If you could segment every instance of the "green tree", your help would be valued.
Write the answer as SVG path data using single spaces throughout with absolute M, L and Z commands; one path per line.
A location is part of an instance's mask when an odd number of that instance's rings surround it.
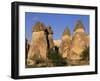
M 58 52 L 54 50 L 56 49 L 52 48 L 50 49 L 49 49 L 48 53 L 48 57 L 51 61 L 52 59 L 52 61 L 55 67 L 56 66 L 63 66 L 67 65 L 66 61 L 63 59 L 59 53 L 56 53 Z
M 89 47 L 86 47 L 83 52 L 82 52 L 80 56 L 82 57 L 82 60 L 89 60 Z

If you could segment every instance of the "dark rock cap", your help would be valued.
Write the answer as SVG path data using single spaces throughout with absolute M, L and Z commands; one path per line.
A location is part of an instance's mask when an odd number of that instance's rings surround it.
M 74 30 L 75 31 L 78 29 L 84 29 L 85 30 L 84 26 L 81 20 L 78 20 Z
M 53 31 L 51 26 L 49 26 L 51 25 L 47 26 L 47 29 L 46 27 L 48 34 L 53 34 Z
M 68 27 L 67 26 L 64 30 L 63 34 L 62 35 L 62 36 L 66 35 L 70 36 L 70 31 Z
M 37 23 L 33 26 L 32 31 L 32 32 L 45 31 L 45 27 L 46 28 L 44 24 L 41 22 L 40 21 L 36 22 Z

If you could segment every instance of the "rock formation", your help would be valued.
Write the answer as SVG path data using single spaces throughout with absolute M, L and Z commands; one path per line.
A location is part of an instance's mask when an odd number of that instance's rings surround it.
M 48 56 L 48 51 L 49 49 L 54 47 L 53 36 L 53 32 L 51 26 L 46 27 L 43 23 L 39 22 L 38 22 L 33 26 L 32 33 L 32 38 L 29 51 L 28 52 L 27 65 L 36 65 L 37 60 L 42 61 L 47 61 L 48 59 L 47 54 Z M 44 65 L 40 63 L 39 65 Z
M 50 48 L 53 48 L 54 47 L 53 36 L 53 31 L 51 27 L 52 26 L 48 26 L 46 29 L 46 31 L 45 31 L 47 36 L 46 39 L 47 37 L 48 49 Z
M 72 42 L 70 48 L 71 49 L 69 55 L 68 56 L 69 60 L 73 60 L 70 62 L 73 64 L 78 64 L 77 60 L 78 61 L 81 60 L 80 54 L 81 56 L 81 54 L 88 45 L 89 47 L 89 40 L 87 39 L 89 39 L 85 31 L 85 29 L 81 21 L 79 20 L 76 25 L 75 29 L 74 30 L 74 34 L 72 40 Z
M 61 44 L 59 48 L 60 55 L 61 53 L 62 55 L 63 58 L 67 58 L 68 56 L 67 55 L 69 54 L 71 42 L 70 30 L 67 28 L 65 28 L 64 32 L 63 32 Z
M 50 59 L 52 57 L 56 64 L 57 63 L 63 65 L 62 63 L 69 65 L 76 65 L 89 64 L 89 61 L 86 61 L 82 60 L 82 55 L 85 59 L 84 55 L 85 54 L 81 55 L 84 51 L 85 53 L 87 52 L 88 54 L 86 58 L 89 59 L 89 36 L 85 31 L 85 29 L 83 23 L 79 20 L 78 20 L 74 30 L 73 36 L 71 36 L 70 31 L 68 28 L 65 28 L 61 38 L 61 40 L 53 40 L 53 31 L 51 26 L 47 26 L 47 28 L 42 22 L 38 22 L 33 26 L 32 31 L 32 37 L 30 45 L 30 49 L 28 46 L 27 48 L 28 43 L 26 39 L 26 50 L 27 65 L 32 66 L 38 67 L 45 66 L 54 66 L 52 59 Z M 67 62 L 65 63 L 63 62 L 59 63 L 62 59 L 64 59 L 63 61 Z M 58 57 L 59 59 L 60 60 L 58 63 Z M 59 57 L 60 55 L 61 57 L 60 59 Z M 55 55 L 57 56 L 54 56 Z M 50 55 L 50 58 L 49 57 Z
M 48 51 L 47 47 L 47 43 L 45 29 L 45 25 L 43 23 L 39 22 L 37 22 L 33 28 L 32 31 L 32 38 L 29 51 L 28 53 L 27 64 L 30 65 L 34 65 L 36 62 L 36 60 L 40 60 L 41 59 L 45 61 L 46 61 L 47 57 L 47 53 Z

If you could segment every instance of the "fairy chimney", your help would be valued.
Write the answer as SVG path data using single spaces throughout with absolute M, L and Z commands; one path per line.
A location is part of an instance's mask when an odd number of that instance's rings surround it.
M 82 20 L 78 20 L 74 30 L 74 35 L 73 36 L 71 45 L 70 49 L 71 49 L 69 57 L 70 60 L 80 60 L 81 59 L 80 55 L 83 51 L 87 45 L 88 42 L 89 44 L 89 41 L 87 37 L 87 35 L 85 31 L 85 29 L 82 22 L 80 21 Z
M 27 64 L 30 65 L 34 65 L 35 64 L 37 59 L 41 59 L 45 61 L 47 58 L 47 43 L 45 30 L 45 26 L 42 22 L 38 22 L 33 26 L 32 31 L 32 37 L 30 47 L 28 54 Z
M 67 28 L 65 28 L 63 33 L 62 38 L 61 44 L 59 48 L 60 55 L 61 53 L 62 55 L 63 58 L 67 58 L 67 56 L 70 50 L 71 38 L 70 34 L 70 30 Z
M 48 26 L 46 29 L 46 33 L 47 37 L 46 36 L 47 40 L 48 49 L 51 48 L 55 47 L 54 46 L 53 35 L 53 31 L 51 27 L 52 26 Z
M 81 20 L 78 20 L 74 30 L 74 33 L 85 32 L 85 29 L 83 24 Z

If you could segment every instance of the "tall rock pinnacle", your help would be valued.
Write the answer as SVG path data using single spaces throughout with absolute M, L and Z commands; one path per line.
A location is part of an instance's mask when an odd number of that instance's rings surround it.
M 32 29 L 32 32 L 44 31 L 45 29 L 45 25 L 41 22 L 40 21 L 36 22 L 36 23 Z
M 84 31 L 85 29 L 83 24 L 81 20 L 78 20 L 75 27 L 74 31 L 76 32 L 78 29 L 78 33 L 80 31 Z
M 86 46 L 88 46 L 89 43 L 86 32 L 85 33 L 85 29 L 81 21 L 82 20 L 78 20 L 75 27 L 73 37 L 72 36 L 71 50 L 69 51 L 71 51 L 69 55 L 70 59 L 75 61 L 76 60 L 80 60 L 81 59 L 80 55 Z
M 59 52 L 61 53 L 63 58 L 67 58 L 67 57 L 69 50 L 71 42 L 70 31 L 68 28 L 65 28 L 63 34 L 62 35 L 62 39 L 61 44 L 59 48 Z
M 30 46 L 28 53 L 27 64 L 30 65 L 34 65 L 38 62 L 35 60 L 38 60 L 43 59 L 41 60 L 46 61 L 47 57 L 48 48 L 47 47 L 47 43 L 45 29 L 45 25 L 41 22 L 37 22 L 33 27 L 32 32 L 33 30 L 32 34 L 32 38 Z
M 48 50 L 50 48 L 52 48 L 54 47 L 53 36 L 53 31 L 51 26 L 49 26 L 51 25 L 47 26 L 46 31 L 47 35 L 46 33 L 47 36 L 46 38 L 47 40 L 48 45 L 47 43 L 48 46 Z
M 66 35 L 70 36 L 70 32 L 69 28 L 65 28 L 62 36 Z

